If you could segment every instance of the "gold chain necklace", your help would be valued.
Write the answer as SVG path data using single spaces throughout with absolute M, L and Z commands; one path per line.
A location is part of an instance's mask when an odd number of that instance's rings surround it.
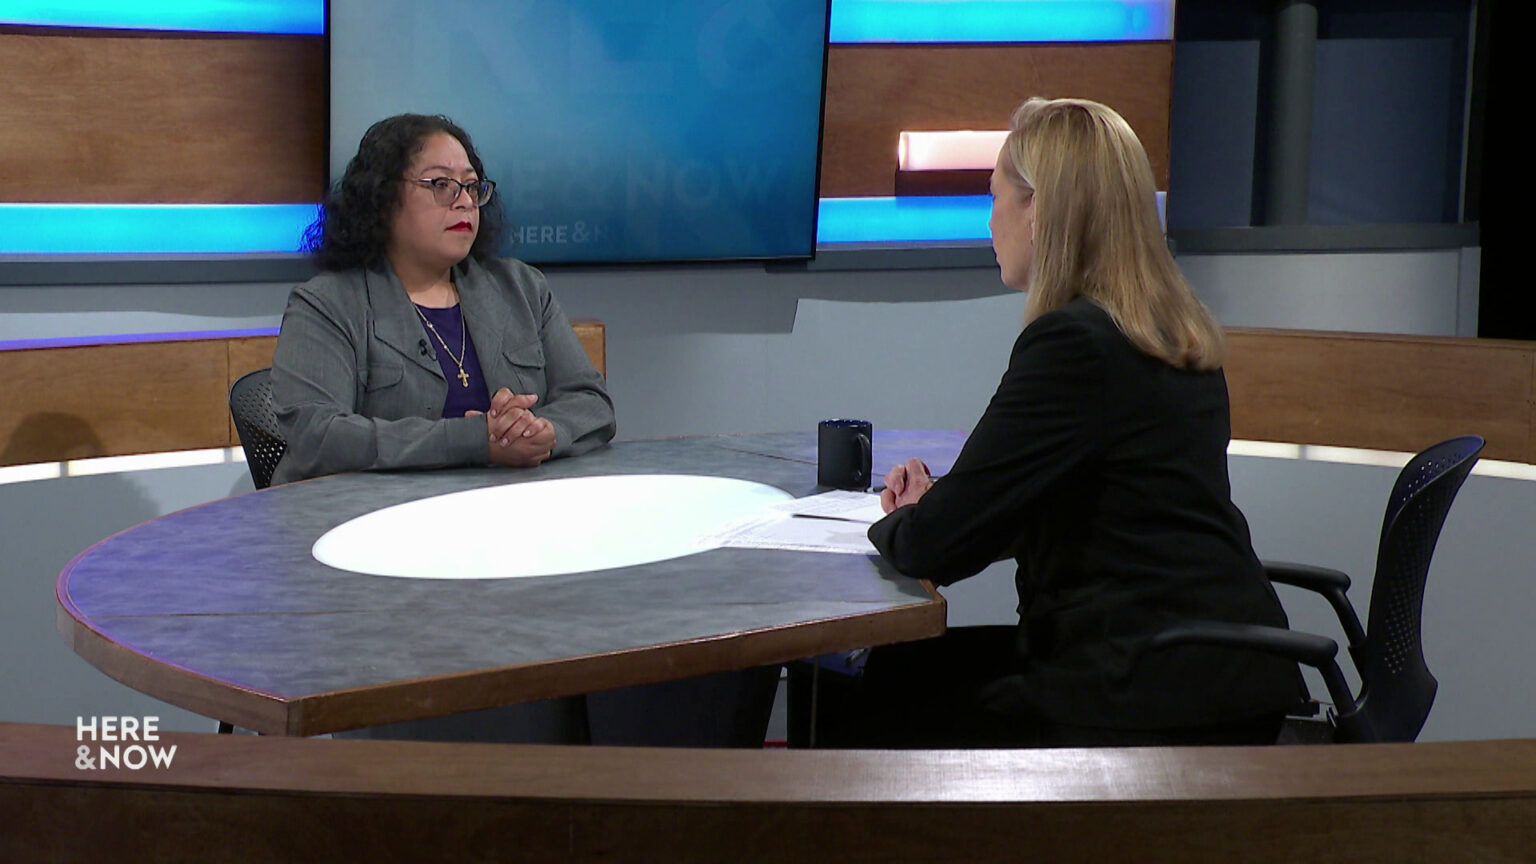
M 469 376 L 464 367 L 464 360 L 467 355 L 467 323 L 463 319 L 461 306 L 461 348 L 458 356 L 455 356 L 433 323 L 424 313 L 419 305 L 413 303 L 413 307 L 427 327 L 458 367 L 458 373 L 456 377 L 461 381 L 461 386 L 465 388 L 469 386 Z

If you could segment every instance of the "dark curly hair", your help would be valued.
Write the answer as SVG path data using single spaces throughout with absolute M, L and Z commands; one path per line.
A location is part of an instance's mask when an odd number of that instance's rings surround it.
M 401 114 L 376 122 L 367 130 L 340 180 L 329 191 L 316 219 L 305 231 L 303 246 L 322 270 L 336 270 L 381 266 L 385 260 L 391 220 L 400 200 L 404 172 L 430 136 L 445 132 L 459 141 L 479 178 L 486 179 L 485 169 L 467 133 L 444 115 Z M 501 244 L 505 216 L 497 196 L 480 208 L 480 226 L 470 254 L 480 259 L 496 255 Z

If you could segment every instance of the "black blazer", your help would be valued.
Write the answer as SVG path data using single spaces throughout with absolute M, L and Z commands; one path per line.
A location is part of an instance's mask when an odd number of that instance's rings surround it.
M 915 505 L 900 508 L 870 528 L 869 538 L 900 572 L 944 585 L 971 576 L 1002 556 L 1016 556 L 1020 622 L 1015 652 L 1017 673 L 993 683 L 982 701 L 1004 712 L 1037 715 L 1059 722 L 1115 728 L 1159 728 L 1233 721 L 1281 710 L 1296 702 L 1298 674 L 1295 664 L 1240 649 L 1187 647 L 1138 658 L 1144 639 L 1178 618 L 1201 618 L 1285 627 L 1288 622 L 1252 548 L 1247 522 L 1231 500 L 1226 451 L 1231 433 L 1224 373 L 1180 371 L 1139 351 L 1096 303 L 1080 298 L 1030 323 L 1015 343 L 1007 373 L 952 468 Z

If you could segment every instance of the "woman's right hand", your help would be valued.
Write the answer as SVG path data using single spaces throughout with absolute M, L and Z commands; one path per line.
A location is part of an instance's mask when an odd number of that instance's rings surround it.
M 881 494 L 882 511 L 889 513 L 903 506 L 915 503 L 931 488 L 934 482 L 925 463 L 916 458 L 910 458 L 905 462 L 895 466 L 884 476 L 885 488 Z
M 534 434 L 532 424 L 538 419 L 530 410 L 538 398 L 536 394 L 515 394 L 503 386 L 491 398 L 487 417 L 489 441 L 508 447 L 519 437 L 528 437 Z
M 529 410 L 538 398 L 533 394 L 513 394 L 508 388 L 502 387 L 492 396 L 489 412 L 484 414 L 487 421 L 490 461 L 494 464 L 517 467 L 533 467 L 548 459 L 555 444 L 554 428 L 550 421 L 536 416 Z M 481 411 L 468 411 L 465 416 L 483 416 Z

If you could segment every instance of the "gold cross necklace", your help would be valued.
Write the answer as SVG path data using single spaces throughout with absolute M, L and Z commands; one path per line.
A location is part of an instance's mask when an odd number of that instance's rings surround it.
M 457 366 L 459 371 L 456 376 L 460 381 L 462 387 L 468 388 L 470 378 L 464 367 L 464 361 L 467 355 L 467 322 L 463 320 L 462 305 L 461 309 L 461 348 L 458 356 L 455 356 L 444 339 L 430 319 L 424 313 L 419 305 L 413 303 L 413 307 L 427 327 Z

